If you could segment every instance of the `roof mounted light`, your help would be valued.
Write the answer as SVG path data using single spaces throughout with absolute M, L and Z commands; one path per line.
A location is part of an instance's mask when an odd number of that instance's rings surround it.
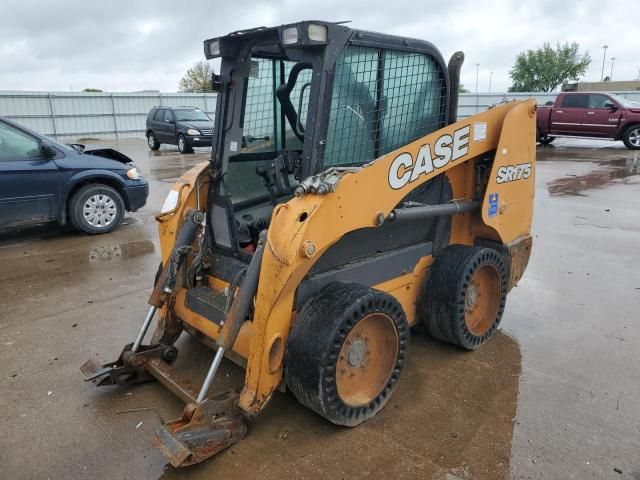
M 326 42 L 328 33 L 327 32 L 327 26 L 323 25 L 313 24 L 308 24 L 308 36 L 309 40 L 317 42 Z
M 208 43 L 207 49 L 209 54 L 211 58 L 220 56 L 220 43 L 219 39 L 215 39 Z
M 282 32 L 282 43 L 285 45 L 297 44 L 298 40 L 298 32 L 297 27 L 291 27 L 285 28 Z

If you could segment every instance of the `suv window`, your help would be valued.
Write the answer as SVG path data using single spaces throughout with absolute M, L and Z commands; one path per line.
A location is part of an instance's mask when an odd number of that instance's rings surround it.
M 589 97 L 588 107 L 594 109 L 600 109 L 605 108 L 605 103 L 611 102 L 609 98 L 603 95 L 599 94 L 590 94 Z
M 394 150 L 441 127 L 443 123 L 445 102 L 443 83 L 444 78 L 433 58 L 426 54 L 353 46 L 347 49 L 337 61 L 329 118 L 324 166 L 362 164 Z M 382 75 L 378 72 L 382 64 Z
M 172 123 L 174 118 L 173 114 L 170 110 L 166 109 L 168 110 L 164 110 L 164 121 L 168 123 Z
M 584 94 L 578 94 L 574 95 L 564 95 L 561 105 L 562 107 L 571 108 L 587 108 L 588 100 L 588 95 Z
M 159 122 L 163 121 L 164 117 L 164 109 L 157 109 L 153 118 L 154 120 Z
M 0 161 L 9 161 L 25 159 L 39 158 L 41 155 L 40 144 L 36 139 L 17 130 L 4 123 L 0 122 Z
M 178 109 L 174 110 L 174 113 L 178 122 L 183 121 L 210 121 L 210 118 L 203 112 L 199 109 Z

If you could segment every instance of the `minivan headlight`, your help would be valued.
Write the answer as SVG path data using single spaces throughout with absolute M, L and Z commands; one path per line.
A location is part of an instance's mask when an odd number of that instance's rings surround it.
M 127 177 L 133 180 L 137 180 L 141 178 L 141 176 L 139 172 L 136 167 L 133 167 L 126 172 Z
M 196 135 L 200 135 L 200 132 L 198 130 L 190 128 L 191 129 L 187 129 L 186 134 L 187 132 L 187 135 L 195 136 Z

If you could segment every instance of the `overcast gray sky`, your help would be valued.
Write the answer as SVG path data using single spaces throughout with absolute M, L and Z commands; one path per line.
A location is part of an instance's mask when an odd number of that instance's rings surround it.
M 90 87 L 111 91 L 130 91 L 148 89 L 176 92 L 178 82 L 188 66 L 203 58 L 202 40 L 240 29 L 281 24 L 304 19 L 352 20 L 352 27 L 414 37 L 431 41 L 440 49 L 447 60 L 455 50 L 463 50 L 467 56 L 461 81 L 473 92 L 475 86 L 476 70 L 475 63 L 479 63 L 479 91 L 488 91 L 489 73 L 493 72 L 492 91 L 506 90 L 510 83 L 508 73 L 518 52 L 549 42 L 577 41 L 593 58 L 584 80 L 599 80 L 602 66 L 603 44 L 609 44 L 605 72 L 610 73 L 612 56 L 616 57 L 613 75 L 614 80 L 637 79 L 640 65 L 639 21 L 631 12 L 629 1 L 565 0 L 512 1 L 354 0 L 286 1 L 278 0 L 254 1 L 248 0 L 212 1 L 112 0 L 105 2 L 60 0 L 56 1 L 2 0 L 0 15 L 2 39 L 0 43 L 0 90 L 79 90 Z

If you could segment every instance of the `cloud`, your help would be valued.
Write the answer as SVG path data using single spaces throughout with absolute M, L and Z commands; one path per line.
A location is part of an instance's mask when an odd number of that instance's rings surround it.
M 203 58 L 202 40 L 240 29 L 298 21 L 302 19 L 352 20 L 352 27 L 425 39 L 435 43 L 447 59 L 454 51 L 463 50 L 467 56 L 461 80 L 472 91 L 475 87 L 477 62 L 479 90 L 487 90 L 491 71 L 493 91 L 506 89 L 510 83 L 508 73 L 518 52 L 549 42 L 579 41 L 583 50 L 588 50 L 594 60 L 584 79 L 599 80 L 602 67 L 602 44 L 609 44 L 605 69 L 609 73 L 611 55 L 616 57 L 614 79 L 637 78 L 638 49 L 633 29 L 622 18 L 603 26 L 605 17 L 601 2 L 589 0 L 521 2 L 501 0 L 488 3 L 466 0 L 445 3 L 433 0 L 355 1 L 334 0 L 312 3 L 305 1 L 250 1 L 216 2 L 197 0 L 181 3 L 153 0 L 94 2 L 79 1 L 49 2 L 3 0 L 2 19 L 3 42 L 0 46 L 0 89 L 65 90 L 90 87 L 113 91 L 152 89 L 175 92 L 179 80 L 189 65 Z M 628 3 L 613 1 L 607 4 L 607 12 L 626 11 Z

